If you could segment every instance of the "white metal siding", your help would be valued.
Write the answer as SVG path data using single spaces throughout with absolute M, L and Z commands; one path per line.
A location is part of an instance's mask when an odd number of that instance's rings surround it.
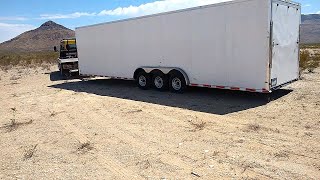
M 299 78 L 299 74 L 299 37 L 299 30 L 301 15 L 301 11 L 300 7 L 292 6 L 289 4 L 282 3 L 278 1 L 274 1 L 272 4 L 273 33 L 272 67 L 271 70 L 271 79 L 277 79 L 273 85 L 275 87 L 291 81 Z
M 269 44 L 270 0 L 240 0 L 229 2 L 181 11 L 150 16 L 135 19 L 80 28 L 76 29 L 80 70 L 80 74 L 86 74 L 132 78 L 134 70 L 141 66 L 152 66 L 179 67 L 187 73 L 192 84 L 208 84 L 222 86 L 238 87 L 259 89 L 268 88 L 267 78 L 269 54 Z

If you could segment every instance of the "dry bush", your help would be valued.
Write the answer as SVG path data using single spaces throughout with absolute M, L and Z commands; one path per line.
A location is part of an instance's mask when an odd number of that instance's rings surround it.
M 191 121 L 192 122 L 190 122 L 193 127 L 194 128 L 190 131 L 194 131 L 192 132 L 203 130 L 206 126 L 206 122 L 201 121 L 200 123 L 195 123 Z
M 93 147 L 91 143 L 89 142 L 84 142 L 86 143 L 81 143 L 77 149 L 79 153 L 85 153 L 93 149 Z
M 33 157 L 34 154 L 36 150 L 36 148 L 38 144 L 37 144 L 33 146 L 32 147 L 25 150 L 24 156 L 24 160 L 31 159 L 29 158 Z
M 310 60 L 310 52 L 307 50 L 301 50 L 300 55 L 300 71 L 305 71 L 303 70 L 307 69 L 308 63 Z
M 312 49 L 320 49 L 320 43 L 314 43 L 312 44 L 301 44 L 300 47 L 302 49 L 307 49 L 305 48 Z
M 56 63 L 59 55 L 57 52 L 0 52 L 0 68 L 4 70 L 7 70 L 12 68 L 13 67 L 18 66 L 31 67 L 36 67 L 41 66 L 44 64 L 51 64 Z
M 277 158 L 283 158 L 288 159 L 289 158 L 289 154 L 285 151 L 280 151 L 275 153 L 274 152 L 274 156 Z
M 139 169 L 147 169 L 151 167 L 152 167 L 152 166 L 149 160 L 142 160 L 144 161 L 140 161 L 135 164 L 141 168 Z
M 320 55 L 318 54 L 312 54 L 308 51 L 310 50 L 303 49 L 300 53 L 300 73 L 306 70 L 310 73 L 314 72 L 314 70 L 320 66 Z
M 247 126 L 248 130 L 254 131 L 258 131 L 261 130 L 262 127 L 258 124 L 248 124 Z
M 6 129 L 7 132 L 11 132 L 16 130 L 17 129 L 21 126 L 28 125 L 34 122 L 32 121 L 34 120 L 30 120 L 26 122 L 16 122 L 16 120 L 15 119 L 11 119 L 11 122 L 7 124 L 5 124 L 5 125 L 0 128 L 2 128 Z

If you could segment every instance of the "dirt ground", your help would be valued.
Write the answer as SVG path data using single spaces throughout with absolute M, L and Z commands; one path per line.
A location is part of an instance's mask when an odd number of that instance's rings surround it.
M 52 66 L 52 70 L 13 69 L 6 72 L 0 70 L 0 179 L 320 179 L 320 68 L 314 73 L 304 74 L 303 79 L 272 94 L 274 101 L 268 102 L 258 94 L 201 88 L 188 88 L 184 94 L 175 94 L 153 90 L 144 91 L 137 88 L 133 81 L 109 80 L 111 79 L 60 80 L 59 75 Z

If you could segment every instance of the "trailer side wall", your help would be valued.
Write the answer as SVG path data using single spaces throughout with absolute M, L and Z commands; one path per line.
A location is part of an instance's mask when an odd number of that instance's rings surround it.
M 84 27 L 75 29 L 78 45 L 80 73 L 84 74 L 132 78 L 135 70 L 141 66 L 179 67 L 184 70 L 190 79 L 190 83 L 199 84 L 205 84 L 260 89 L 269 88 L 268 79 L 269 46 L 270 0 L 238 0 L 238 1 L 223 3 L 190 9 L 176 12 L 166 13 L 129 20 Z

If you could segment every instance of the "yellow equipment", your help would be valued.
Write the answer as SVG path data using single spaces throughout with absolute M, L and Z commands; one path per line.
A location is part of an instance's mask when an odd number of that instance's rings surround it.
M 74 75 L 78 75 L 78 58 L 77 51 L 76 40 L 75 38 L 71 38 L 69 39 L 64 39 L 60 41 L 60 56 L 58 60 L 58 65 L 61 75 L 64 76 L 69 77 Z M 54 47 L 54 50 L 57 51 L 57 49 L 58 48 Z

